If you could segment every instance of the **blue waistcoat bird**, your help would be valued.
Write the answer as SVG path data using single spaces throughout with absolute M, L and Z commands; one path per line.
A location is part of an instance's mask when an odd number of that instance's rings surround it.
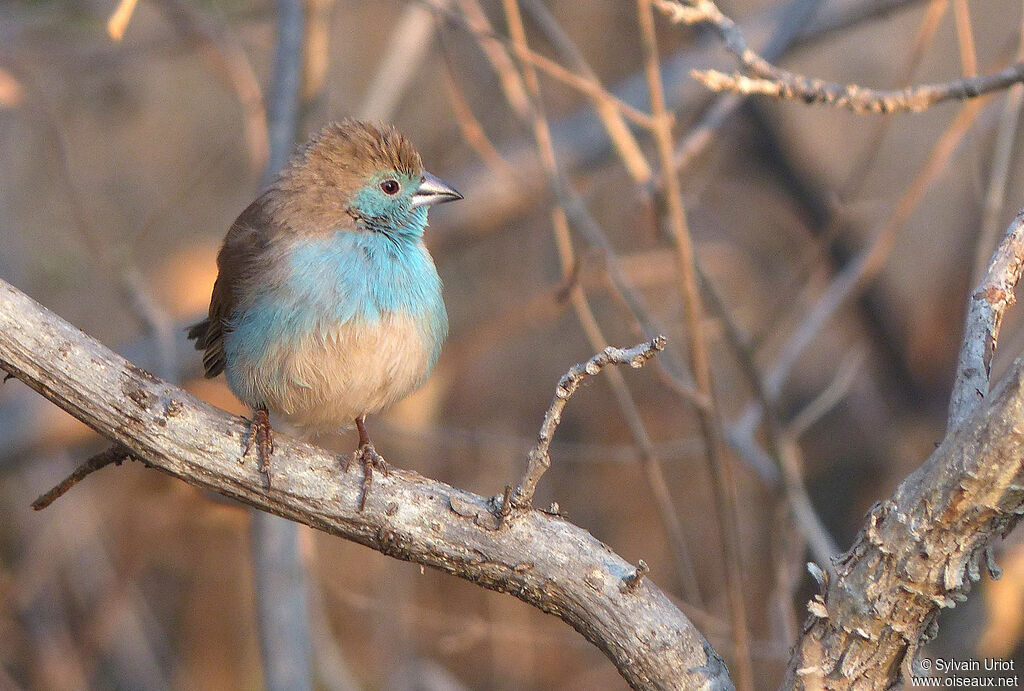
M 307 434 L 338 431 L 356 423 L 360 438 L 358 454 L 366 467 L 364 502 L 372 465 L 382 463 L 366 433 L 363 419 L 410 394 L 424 382 L 437 361 L 448 326 L 437 270 L 422 240 L 430 205 L 463 198 L 456 190 L 424 170 L 420 155 L 395 128 L 348 120 L 327 126 L 296 151 L 285 168 L 231 226 L 218 255 L 218 277 L 213 290 L 208 318 L 192 327 L 188 335 L 204 353 L 205 375 L 210 378 L 224 372 L 231 391 L 255 412 L 246 452 L 254 439 L 258 442 L 261 469 L 268 473 L 273 444 L 268 411 Z

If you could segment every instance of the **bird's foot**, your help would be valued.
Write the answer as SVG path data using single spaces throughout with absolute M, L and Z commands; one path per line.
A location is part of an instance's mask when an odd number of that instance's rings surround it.
M 258 447 L 259 471 L 266 477 L 267 489 L 271 487 L 270 460 L 274 450 L 273 432 L 270 423 L 269 412 L 264 408 L 256 408 L 254 412 L 244 450 L 243 457 L 247 456 L 254 444 Z
M 351 460 L 356 460 L 362 465 L 364 473 L 358 507 L 360 512 L 364 509 L 367 497 L 372 484 L 373 470 L 376 469 L 386 476 L 390 471 L 390 466 L 377 452 L 371 441 L 361 443 L 350 459 L 346 457 L 344 468 L 346 473 Z

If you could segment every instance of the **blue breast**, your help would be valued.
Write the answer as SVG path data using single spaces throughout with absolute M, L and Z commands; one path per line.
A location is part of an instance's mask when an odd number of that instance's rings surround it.
M 337 231 L 329 237 L 297 242 L 277 259 L 283 280 L 254 298 L 244 311 L 234 315 L 231 331 L 225 339 L 228 383 L 238 396 L 250 404 L 253 373 L 266 363 L 278 360 L 281 351 L 313 333 L 357 320 L 371 326 L 389 312 L 412 316 L 420 325 L 423 342 L 429 349 L 429 367 L 433 369 L 448 328 L 447 317 L 441 295 L 441 282 L 429 253 L 418 237 L 389 237 L 377 231 Z

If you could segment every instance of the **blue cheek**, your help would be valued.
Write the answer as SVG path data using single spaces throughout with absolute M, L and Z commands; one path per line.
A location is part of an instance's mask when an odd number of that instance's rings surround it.
M 363 216 L 374 218 L 381 218 L 389 216 L 389 205 L 393 200 L 385 197 L 382 193 L 378 191 L 376 185 L 372 185 L 364 188 L 356 195 L 353 201 L 353 205 Z
M 409 198 L 405 191 L 396 196 L 386 195 L 375 182 L 362 189 L 354 198 L 353 205 L 358 212 L 374 226 L 387 230 L 399 231 L 410 224 Z

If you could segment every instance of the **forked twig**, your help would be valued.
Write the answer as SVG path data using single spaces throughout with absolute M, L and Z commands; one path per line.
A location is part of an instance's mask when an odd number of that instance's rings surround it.
M 620 410 L 634 439 L 641 451 L 642 464 L 668 537 L 671 550 L 676 562 L 678 576 L 683 594 L 689 602 L 699 604 L 701 599 L 693 562 L 686 541 L 682 521 L 674 504 L 656 451 L 639 412 L 639 408 L 620 372 L 612 371 L 609 375 L 609 382 Z M 578 264 L 570 237 L 568 216 L 563 198 L 559 196 L 551 212 L 553 229 L 563 275 L 568 293 L 588 340 L 593 348 L 600 349 L 607 341 L 595 317 L 585 294 L 574 277 Z M 559 180 L 559 169 L 541 94 L 539 78 L 533 63 L 522 61 L 523 82 L 533 106 L 530 118 L 542 162 L 550 180 Z M 513 44 L 520 49 L 528 47 L 525 29 L 517 0 L 505 0 L 506 17 Z M 614 127 L 605 119 L 610 136 L 614 133 Z
M 561 415 L 569 399 L 586 379 L 600 373 L 607 365 L 628 365 L 634 368 L 641 367 L 665 347 L 666 340 L 662 335 L 628 349 L 622 349 L 609 346 L 586 362 L 574 365 L 559 381 L 552 402 L 545 414 L 540 430 L 537 443 L 528 455 L 527 469 L 512 493 L 511 501 L 514 508 L 525 509 L 530 507 L 539 481 L 551 464 L 549 452 L 551 442 L 561 419 Z

